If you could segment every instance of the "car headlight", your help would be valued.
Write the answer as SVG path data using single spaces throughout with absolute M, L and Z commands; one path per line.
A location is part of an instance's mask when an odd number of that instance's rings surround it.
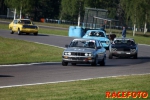
M 109 45 L 109 41 L 106 41 L 106 44 Z
M 68 51 L 68 55 L 71 55 L 70 51 L 69 53 Z
M 71 55 L 71 52 L 64 52 L 64 55 Z
M 65 52 L 64 55 L 67 55 L 69 53 Z
M 111 51 L 117 51 L 117 49 L 115 48 L 111 48 Z
M 85 56 L 88 56 L 88 53 L 85 53 Z
M 92 54 L 90 53 L 85 53 L 85 56 L 92 56 Z
M 91 52 L 90 54 L 89 52 L 89 56 L 92 56 Z
M 130 49 L 131 52 L 136 52 L 136 49 Z

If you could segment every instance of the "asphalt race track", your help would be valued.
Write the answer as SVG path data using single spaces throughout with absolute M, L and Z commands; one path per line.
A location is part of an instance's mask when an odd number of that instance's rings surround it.
M 34 64 L 28 65 L 20 65 L 16 66 L 12 65 L 8 66 L 1 66 L 0 64 L 0 88 L 7 86 L 17 85 L 34 84 L 44 83 L 51 82 L 66 81 L 84 79 L 101 77 L 114 76 L 122 75 L 141 74 L 150 73 L 150 46 L 143 45 L 139 45 L 139 50 L 138 59 L 120 59 L 116 58 L 112 59 L 106 59 L 106 66 L 97 66 L 83 65 L 71 66 L 73 65 L 63 66 L 62 67 L 61 62 L 51 63 Z M 65 44 L 69 44 L 70 42 L 73 38 L 61 36 L 47 35 L 39 34 L 38 36 L 30 35 L 24 35 L 10 34 L 10 30 L 0 30 L 0 36 L 3 37 L 17 39 L 35 42 L 47 44 L 62 47 L 64 48 Z M 11 44 L 14 45 L 16 44 Z

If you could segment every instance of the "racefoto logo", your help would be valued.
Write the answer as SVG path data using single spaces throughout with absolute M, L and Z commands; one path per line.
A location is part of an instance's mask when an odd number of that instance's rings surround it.
M 114 92 L 107 91 L 106 94 L 106 98 L 132 98 L 136 99 L 141 98 L 148 98 L 148 92 L 142 91 L 137 91 L 139 92 L 131 91 L 133 92 L 129 91 L 124 91 L 120 92 L 122 91 Z

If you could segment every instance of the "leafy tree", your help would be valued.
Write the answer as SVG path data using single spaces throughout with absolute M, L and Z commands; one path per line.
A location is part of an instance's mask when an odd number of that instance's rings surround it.
M 62 0 L 61 3 L 61 11 L 60 18 L 63 19 L 73 20 L 76 21 L 79 15 L 79 12 L 81 12 L 81 15 L 83 19 L 85 7 L 94 8 L 105 9 L 109 10 L 109 12 L 108 16 L 111 18 L 116 18 L 116 11 L 118 6 L 119 0 Z
M 116 12 L 118 8 L 119 0 L 85 0 L 84 7 L 97 8 L 103 9 L 107 9 L 109 13 L 108 12 L 108 17 L 111 18 L 116 18 Z
M 150 1 L 148 0 L 121 0 L 121 4 L 124 10 L 125 10 L 126 16 L 126 17 L 131 19 L 131 20 L 134 25 L 133 36 L 135 35 L 135 31 L 136 25 L 140 27 L 142 25 L 144 25 L 145 26 L 144 30 L 145 28 L 146 30 L 146 23 L 149 22 L 150 15 L 149 11 L 150 13 L 150 5 L 149 7 Z M 146 32 L 145 30 L 144 33 Z M 144 24 L 145 22 L 145 25 Z
M 79 4 L 80 0 L 62 0 L 61 3 L 61 10 L 60 19 L 65 19 L 74 21 L 77 20 L 79 8 Z
M 4 5 L 4 0 L 0 0 L 0 7 L 1 11 L 0 9 L 0 14 L 5 15 L 7 11 L 7 8 L 5 4 Z
M 17 13 L 21 12 L 19 11 L 22 10 L 23 14 L 27 14 L 32 17 L 33 17 L 33 19 L 38 21 L 39 19 L 43 17 L 44 18 L 58 18 L 59 13 L 60 1 L 62 0 L 23 0 L 17 1 L 19 0 L 5 0 L 5 4 L 9 7 L 11 8 L 15 8 L 17 9 Z
M 37 14 L 38 17 L 49 18 L 58 18 L 59 13 L 60 1 L 61 0 L 37 0 L 35 3 L 34 8 L 35 6 L 35 10 L 33 11 L 38 11 L 38 16 Z
M 18 14 L 21 9 L 23 13 L 26 13 L 31 9 L 34 2 L 35 1 L 29 0 L 18 0 L 20 1 L 16 0 L 5 0 L 5 4 L 9 7 L 11 8 L 15 8 L 17 10 Z

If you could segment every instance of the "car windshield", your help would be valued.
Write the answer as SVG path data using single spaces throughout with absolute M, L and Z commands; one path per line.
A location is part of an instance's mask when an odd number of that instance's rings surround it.
M 98 37 L 105 37 L 103 32 L 97 32 L 93 31 L 88 33 L 89 36 Z
M 31 21 L 29 20 L 21 20 L 17 23 L 26 24 L 31 24 Z
M 76 47 L 89 48 L 95 48 L 95 41 L 93 40 L 76 40 L 72 41 L 69 47 Z
M 121 44 L 134 45 L 135 44 L 133 40 L 116 40 L 115 39 L 114 44 Z

